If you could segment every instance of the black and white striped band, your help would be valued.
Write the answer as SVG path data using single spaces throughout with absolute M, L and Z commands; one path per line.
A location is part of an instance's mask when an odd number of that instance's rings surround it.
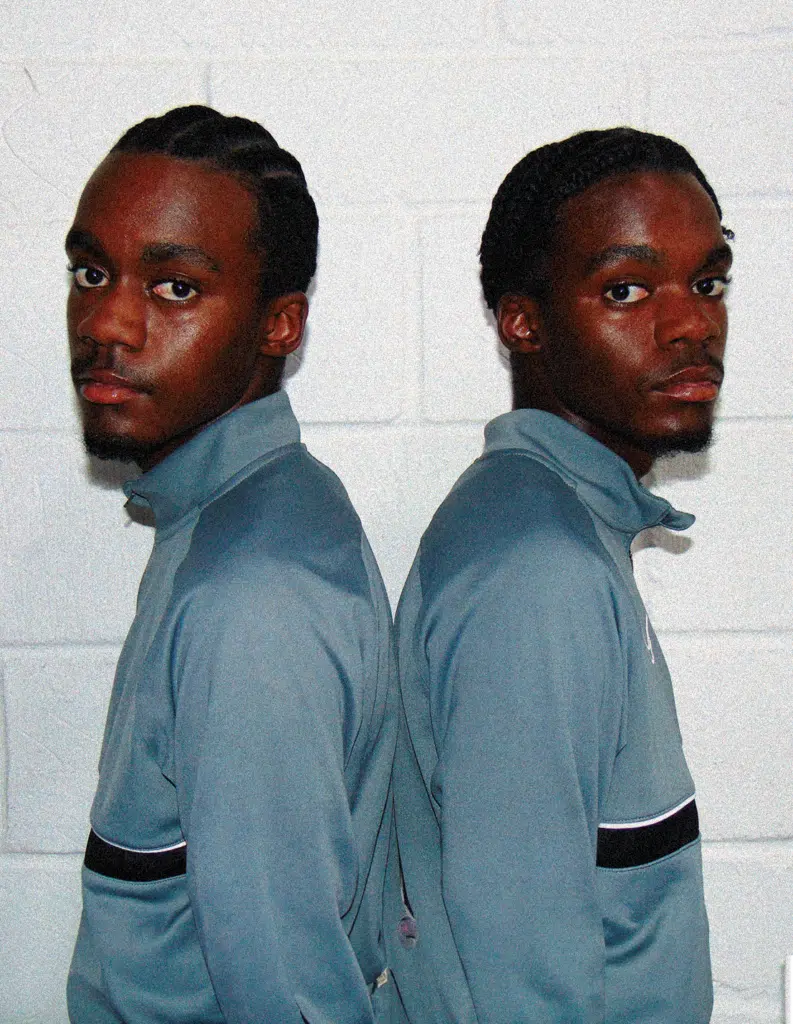
M 104 876 L 124 881 L 141 882 L 156 881 L 186 874 L 186 841 L 166 849 L 151 851 L 132 850 L 109 843 L 91 830 L 88 839 L 84 862 L 86 868 Z
M 692 797 L 663 815 L 649 820 L 631 824 L 604 823 L 599 826 L 597 842 L 597 866 L 607 868 L 622 868 L 639 866 L 650 863 L 677 851 L 700 837 L 696 800 Z

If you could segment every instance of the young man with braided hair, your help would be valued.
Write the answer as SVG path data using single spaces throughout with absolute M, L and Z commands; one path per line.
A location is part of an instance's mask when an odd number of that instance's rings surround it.
M 83 914 L 69 978 L 68 1005 L 73 1024 L 210 1024 L 214 1022 L 372 1022 L 375 985 L 385 966 L 380 930 L 382 885 L 389 827 L 388 794 L 395 733 L 389 610 L 380 577 L 359 520 L 336 476 L 306 453 L 287 397 L 279 388 L 285 357 L 301 343 L 317 249 L 317 215 L 300 166 L 259 124 L 195 105 L 144 121 L 123 136 L 87 183 L 66 241 L 73 281 L 67 307 L 72 370 L 90 454 L 135 461 L 145 472 L 124 487 L 131 503 L 150 507 L 156 521 L 155 545 L 140 587 L 137 612 L 121 654 L 110 704 L 83 872 Z
M 707 446 L 722 374 L 727 321 L 724 301 L 731 255 L 716 196 L 689 153 L 669 139 L 622 128 L 587 132 L 529 153 L 509 174 L 494 199 L 481 247 L 483 292 L 511 358 L 514 409 L 486 427 L 484 454 L 459 480 L 426 531 L 396 615 L 404 713 L 394 772 L 396 834 L 403 875 L 402 901 L 395 870 L 391 877 L 390 966 L 408 1016 L 413 1023 L 496 1024 L 703 1024 L 711 1017 L 712 991 L 695 791 L 683 754 L 668 669 L 634 582 L 629 544 L 650 525 L 684 530 L 693 520 L 639 483 L 658 456 Z

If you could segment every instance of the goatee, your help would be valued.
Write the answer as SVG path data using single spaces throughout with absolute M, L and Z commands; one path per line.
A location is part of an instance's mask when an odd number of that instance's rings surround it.
M 679 453 L 695 453 L 702 452 L 710 446 L 713 438 L 713 424 L 699 430 L 667 437 L 651 438 L 642 440 L 642 448 L 655 459 L 669 457 Z
M 90 433 L 86 430 L 84 434 L 84 445 L 88 454 L 99 459 L 139 464 L 158 450 L 159 445 L 146 445 L 122 437 Z

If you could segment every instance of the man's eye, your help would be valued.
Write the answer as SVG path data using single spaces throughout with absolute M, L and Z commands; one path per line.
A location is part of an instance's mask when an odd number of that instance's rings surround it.
M 168 301 L 177 302 L 183 302 L 191 298 L 198 293 L 197 289 L 183 280 L 176 280 L 161 281 L 152 287 L 152 291 L 155 295 Z
M 77 287 L 83 289 L 91 289 L 104 286 L 107 282 L 107 275 L 95 266 L 82 266 L 71 266 L 69 270 Z
M 605 297 L 612 301 L 623 304 L 635 303 L 646 297 L 649 293 L 648 289 L 640 285 L 622 282 L 609 287 L 604 293 Z
M 706 278 L 696 282 L 693 289 L 700 295 L 711 297 L 724 297 L 728 289 L 730 282 L 730 278 L 725 276 Z

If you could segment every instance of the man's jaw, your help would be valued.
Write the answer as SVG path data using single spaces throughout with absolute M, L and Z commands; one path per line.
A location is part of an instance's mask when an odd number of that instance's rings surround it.
M 704 427 L 687 432 L 682 432 L 654 438 L 643 438 L 639 442 L 644 451 L 654 459 L 667 458 L 679 453 L 698 453 L 704 451 L 711 445 L 713 437 L 713 423 L 711 422 Z
M 160 446 L 138 442 L 122 436 L 101 433 L 86 428 L 84 432 L 84 445 L 88 454 L 98 459 L 140 464 L 146 461 L 159 450 Z

